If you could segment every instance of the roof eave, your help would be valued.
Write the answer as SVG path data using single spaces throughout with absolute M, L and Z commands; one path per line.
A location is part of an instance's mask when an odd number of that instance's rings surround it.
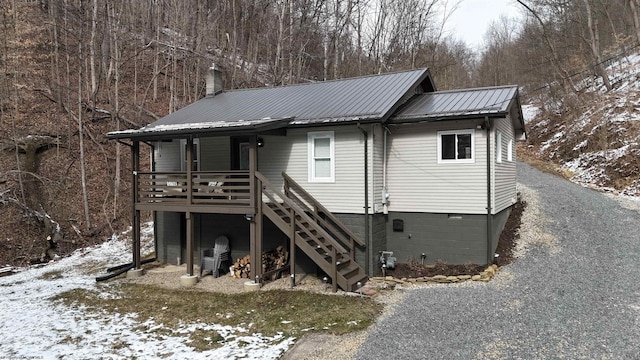
M 411 116 L 406 116 L 399 118 L 393 118 L 388 122 L 391 124 L 416 123 L 417 122 L 427 122 L 450 121 L 461 120 L 480 119 L 485 117 L 494 118 L 505 118 L 509 113 L 505 111 L 497 111 L 495 112 L 469 113 L 465 114 L 456 113 L 448 114 L 421 115 Z
M 244 126 L 211 128 L 179 128 L 174 130 L 148 131 L 126 131 L 112 132 L 105 135 L 109 139 L 115 139 L 120 140 L 124 139 L 139 140 L 158 140 L 191 137 L 218 136 L 253 135 L 268 132 L 279 129 L 286 128 L 288 123 L 294 118 L 288 117 L 264 124 L 253 124 Z

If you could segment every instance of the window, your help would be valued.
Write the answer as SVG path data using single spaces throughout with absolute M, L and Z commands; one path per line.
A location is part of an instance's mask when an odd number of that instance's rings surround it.
M 326 132 L 308 132 L 308 153 L 309 175 L 309 182 L 335 182 L 334 173 L 335 164 L 334 161 L 334 131 L 328 131 Z
M 475 147 L 474 142 L 474 129 L 468 130 L 446 131 L 438 132 L 438 163 L 474 163 L 474 157 Z
M 513 162 L 513 139 L 510 139 L 508 143 L 507 152 L 507 161 Z
M 194 149 L 193 154 L 193 164 L 192 171 L 200 171 L 200 150 L 199 137 L 193 140 Z M 187 147 L 187 139 L 181 139 L 180 141 L 181 163 L 181 171 L 186 171 L 187 157 L 186 149 Z
M 502 163 L 502 133 L 499 131 L 497 131 L 496 134 L 496 162 L 498 163 Z
M 249 142 L 242 142 L 238 144 L 239 147 L 238 152 L 239 150 L 239 170 L 249 170 L 249 152 L 250 146 Z

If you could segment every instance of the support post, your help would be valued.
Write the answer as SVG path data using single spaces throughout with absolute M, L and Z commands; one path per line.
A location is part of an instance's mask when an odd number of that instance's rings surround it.
M 138 173 L 140 166 L 140 161 L 139 156 L 140 146 L 139 141 L 133 141 L 132 150 L 132 224 L 132 237 L 133 263 L 135 269 L 141 269 L 140 240 L 140 212 L 136 207 L 138 200 Z
M 192 189 L 193 183 L 192 179 L 193 161 L 193 137 L 188 137 L 186 141 L 186 173 L 187 181 L 186 179 L 187 189 L 187 203 L 191 206 L 193 198 Z
M 190 277 L 194 275 L 194 257 L 193 252 L 194 244 L 193 217 L 192 213 L 187 211 L 185 214 L 186 220 L 186 241 L 187 263 L 187 273 Z
M 337 253 L 335 247 L 332 247 L 332 256 L 331 254 L 332 262 L 332 290 L 334 293 L 337 292 L 337 286 L 338 288 L 337 279 Z
M 296 250 L 295 237 L 296 233 L 295 228 L 295 211 L 292 207 L 290 210 L 290 232 L 289 236 L 290 240 L 290 248 L 289 252 L 290 256 L 290 273 L 292 277 L 292 287 L 295 286 L 295 278 Z
M 256 227 L 256 239 L 257 243 L 256 245 L 258 258 L 258 267 L 256 270 L 255 275 L 262 279 L 263 271 L 262 255 L 263 251 L 263 213 L 262 190 L 261 192 L 262 183 L 259 179 L 256 182 L 256 196 L 258 200 L 257 203 L 257 212 L 255 217 Z
M 250 248 L 252 267 L 252 276 L 257 282 L 261 282 L 262 276 L 262 210 L 261 206 L 262 200 L 262 188 L 258 189 L 258 183 L 261 187 L 261 183 L 256 181 L 257 161 L 257 136 L 251 136 L 249 140 L 249 175 L 250 195 L 253 212 L 250 222 Z

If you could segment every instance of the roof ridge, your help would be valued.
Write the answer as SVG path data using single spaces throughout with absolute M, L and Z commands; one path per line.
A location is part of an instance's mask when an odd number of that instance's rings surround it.
M 462 89 L 454 89 L 437 91 L 429 93 L 424 93 L 427 94 L 431 94 L 435 95 L 444 93 L 461 92 L 483 91 L 493 89 L 519 88 L 519 85 L 512 84 L 512 85 L 487 86 L 485 87 L 466 88 Z
M 238 92 L 255 90 L 264 89 L 276 89 L 293 87 L 313 85 L 314 84 L 323 84 L 339 82 L 344 81 L 349 81 L 362 79 L 374 77 L 378 77 L 390 75 L 396 75 L 402 73 L 424 71 L 428 71 L 429 67 L 423 67 L 423 68 L 403 70 L 379 74 L 374 74 L 362 75 L 354 77 L 348 77 L 344 78 L 334 79 L 323 81 L 317 81 L 304 83 L 300 83 L 277 86 L 268 86 L 236 89 L 224 90 L 219 95 L 226 93 Z

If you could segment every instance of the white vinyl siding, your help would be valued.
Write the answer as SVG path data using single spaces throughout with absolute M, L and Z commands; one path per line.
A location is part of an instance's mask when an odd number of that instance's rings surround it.
M 371 126 L 371 129 L 369 139 L 370 139 L 369 156 L 370 163 L 369 168 L 372 175 L 370 178 L 371 187 L 370 188 L 372 201 L 369 202 L 370 209 L 370 213 L 378 212 L 382 212 L 383 174 L 384 138 L 384 130 L 382 126 L 378 124 Z
M 498 157 L 497 155 L 493 158 L 497 160 L 492 163 L 492 213 L 497 213 L 514 204 L 516 200 L 516 162 L 509 160 L 509 144 L 513 144 L 514 134 L 514 130 L 510 118 L 499 118 L 493 120 L 493 130 L 495 144 L 492 148 L 507 154 L 507 161 L 497 162 Z M 497 146 L 500 139 L 500 147 Z
M 335 146 L 334 131 L 325 131 L 323 132 L 310 132 L 307 134 L 308 140 L 308 182 L 335 182 Z
M 502 133 L 498 130 L 496 133 L 496 140 L 495 144 L 496 154 L 496 162 L 498 163 L 502 163 L 503 155 L 503 150 Z
M 471 163 L 439 163 L 438 132 L 449 133 L 468 131 L 482 122 L 469 120 L 426 124 L 410 124 L 390 127 L 391 133 L 388 137 L 387 183 L 389 194 L 389 211 L 408 212 L 422 212 L 464 214 L 486 214 L 487 194 L 486 131 L 474 131 L 473 142 L 475 162 Z
M 336 126 L 328 128 L 298 129 L 289 129 L 286 136 L 264 136 L 265 146 L 259 149 L 258 158 L 258 170 L 280 190 L 283 185 L 281 173 L 284 171 L 332 212 L 341 213 L 364 213 L 364 150 L 363 135 L 354 124 L 350 126 Z M 334 169 L 335 182 L 331 183 L 309 182 L 308 132 L 334 131 Z M 372 166 L 369 166 L 369 184 L 373 183 Z M 373 193 L 371 184 L 369 190 L 370 200 Z M 372 163 L 372 154 L 369 150 L 370 165 Z
M 193 161 L 194 165 L 192 168 L 193 171 L 197 171 L 201 170 L 200 163 L 200 139 L 193 139 L 193 147 L 195 151 L 193 153 Z M 187 167 L 186 168 L 187 154 L 186 155 L 187 139 L 180 139 L 180 148 L 181 154 L 180 152 L 181 164 L 181 171 L 186 171 Z

